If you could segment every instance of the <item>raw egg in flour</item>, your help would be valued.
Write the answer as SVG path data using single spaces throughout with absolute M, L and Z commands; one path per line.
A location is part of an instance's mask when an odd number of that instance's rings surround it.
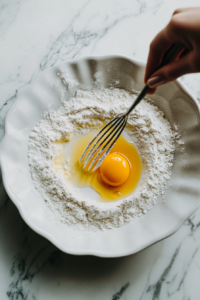
M 99 200 L 104 201 L 111 201 L 120 199 L 131 194 L 138 184 L 142 173 L 142 161 L 137 148 L 132 141 L 130 142 L 121 135 L 99 168 L 93 172 L 89 172 L 79 165 L 79 160 L 81 155 L 88 144 L 100 129 L 95 129 L 85 134 L 73 138 L 70 142 L 58 141 L 63 147 L 58 157 L 54 161 L 55 168 L 61 172 L 63 167 L 63 176 L 74 185 L 79 188 L 89 187 L 95 190 L 99 195 Z M 64 172 L 66 161 L 68 162 L 69 172 Z
M 111 186 L 120 186 L 126 182 L 129 176 L 130 172 L 130 165 L 126 157 L 121 154 L 117 153 L 109 153 L 99 168 L 99 172 L 102 179 L 105 183 Z

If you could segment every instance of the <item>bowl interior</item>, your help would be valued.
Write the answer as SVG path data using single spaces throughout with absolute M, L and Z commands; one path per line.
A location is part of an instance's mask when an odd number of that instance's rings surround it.
M 194 212 L 200 202 L 200 187 L 199 183 L 200 175 L 200 116 L 198 104 L 189 92 L 178 81 L 161 86 L 152 97 L 156 104 L 163 110 L 173 129 L 180 135 L 182 143 L 177 143 L 175 153 L 175 159 L 171 178 L 165 194 L 165 203 L 160 196 L 156 204 L 143 218 L 119 228 L 99 232 L 85 233 L 57 223 L 51 220 L 51 214 L 43 200 L 35 191 L 28 165 L 28 143 L 29 133 L 47 110 L 56 110 L 60 105 L 63 92 L 67 93 L 69 98 L 75 90 L 66 89 L 66 85 L 59 79 L 58 74 L 63 72 L 78 82 L 80 88 L 102 87 L 114 86 L 130 90 L 140 90 L 143 86 L 144 64 L 137 62 L 125 57 L 113 56 L 106 57 L 92 57 L 63 63 L 43 72 L 30 86 L 21 93 L 9 112 L 6 119 L 5 136 L 0 145 L 0 154 L 4 185 L 11 199 L 15 203 L 24 219 L 31 228 L 48 239 L 64 252 L 75 254 L 89 254 L 107 257 L 113 257 L 122 256 L 134 253 L 175 232 L 189 215 Z

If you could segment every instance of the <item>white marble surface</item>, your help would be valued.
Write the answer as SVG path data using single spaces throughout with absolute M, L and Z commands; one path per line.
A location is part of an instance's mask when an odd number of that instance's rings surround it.
M 6 194 L 1 182 L 0 193 L 0 299 L 21 300 L 57 300 L 72 299 L 102 300 L 106 299 L 163 300 L 167 299 L 176 300 L 197 300 L 200 296 L 200 287 L 199 283 L 200 273 L 200 208 L 196 211 L 174 235 L 152 246 L 137 254 L 128 257 L 111 259 L 105 259 L 93 257 L 78 257 L 64 254 L 56 248 L 49 242 L 35 233 L 24 223 L 15 207 Z M 70 0 L 1 0 L 0 5 L 0 131 L 1 139 L 4 134 L 4 121 L 7 112 L 24 86 L 28 85 L 43 70 L 61 61 L 80 57 L 86 55 L 120 54 L 134 57 L 145 61 L 147 57 L 149 44 L 154 35 L 167 23 L 174 10 L 181 6 L 194 6 L 200 4 L 198 0 Z M 186 85 L 200 101 L 200 74 L 186 75 L 182 79 Z

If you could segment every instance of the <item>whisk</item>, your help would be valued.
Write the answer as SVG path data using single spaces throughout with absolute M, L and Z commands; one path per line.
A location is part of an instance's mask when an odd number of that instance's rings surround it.
M 123 131 L 127 123 L 128 117 L 132 110 L 137 106 L 151 88 L 146 84 L 134 102 L 131 106 L 126 112 L 116 116 L 99 131 L 97 135 L 93 138 L 85 149 L 80 158 L 79 163 L 85 168 L 89 171 L 95 171 L 101 164 L 112 148 Z M 169 63 L 184 47 L 180 44 L 173 44 L 165 54 L 161 63 L 158 68 L 158 69 Z

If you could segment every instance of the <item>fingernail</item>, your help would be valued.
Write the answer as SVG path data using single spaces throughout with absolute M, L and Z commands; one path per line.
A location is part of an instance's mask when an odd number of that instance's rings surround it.
M 158 76 L 148 79 L 147 84 L 150 88 L 154 88 L 163 83 L 164 83 L 163 77 L 162 79 L 160 76 Z

